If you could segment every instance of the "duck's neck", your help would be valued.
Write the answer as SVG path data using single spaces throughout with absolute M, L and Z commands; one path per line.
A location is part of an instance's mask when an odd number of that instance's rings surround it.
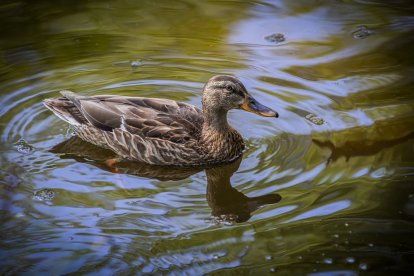
M 215 133 L 225 133 L 232 129 L 228 123 L 227 118 L 227 111 L 223 110 L 214 110 L 204 109 L 203 111 L 204 117 L 204 121 L 202 131 L 202 133 L 206 134 Z
M 243 140 L 240 134 L 228 124 L 227 117 L 227 111 L 217 110 L 212 111 L 207 109 L 203 109 L 204 121 L 201 133 L 201 142 L 203 149 L 209 153 L 213 158 L 223 158 L 223 160 L 232 159 L 241 155 L 244 148 Z

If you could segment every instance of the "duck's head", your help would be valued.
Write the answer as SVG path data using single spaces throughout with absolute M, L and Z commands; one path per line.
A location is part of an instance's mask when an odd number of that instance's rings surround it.
M 243 84 L 235 77 L 222 75 L 211 77 L 204 87 L 202 101 L 204 111 L 219 113 L 226 112 L 232 109 L 243 109 L 243 110 L 267 117 L 278 117 L 278 113 L 275 111 L 263 105 L 254 99 L 247 91 Z

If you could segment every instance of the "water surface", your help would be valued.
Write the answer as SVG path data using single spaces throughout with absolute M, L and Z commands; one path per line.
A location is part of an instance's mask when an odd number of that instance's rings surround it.
M 411 272 L 414 259 L 414 121 L 413 72 L 414 5 L 409 0 L 391 4 L 386 1 L 189 1 L 126 1 L 77 1 L 65 4 L 46 1 L 3 1 L 0 5 L 0 52 L 0 150 L 1 274 L 154 274 L 223 274 L 276 272 L 282 275 L 333 273 L 342 275 L 375 274 L 391 275 Z M 58 96 L 61 89 L 69 89 L 84 95 L 110 94 L 168 98 L 200 106 L 201 90 L 206 81 L 215 74 L 229 74 L 239 77 L 255 98 L 278 111 L 279 119 L 265 118 L 237 110 L 230 113 L 229 122 L 246 138 L 247 150 L 239 164 L 207 170 L 165 170 L 134 164 L 120 164 L 117 170 L 110 170 L 103 161 L 111 155 L 73 137 L 70 128 L 41 104 L 42 99 Z

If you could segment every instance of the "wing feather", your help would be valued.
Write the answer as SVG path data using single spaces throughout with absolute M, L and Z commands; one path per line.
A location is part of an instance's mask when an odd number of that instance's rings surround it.
M 73 102 L 85 119 L 93 126 L 105 131 L 113 131 L 116 129 L 122 129 L 131 133 L 143 137 L 163 139 L 175 143 L 185 143 L 198 137 L 203 120 L 201 112 L 198 108 L 189 104 L 178 102 L 172 100 L 153 98 L 110 96 L 106 95 L 92 97 L 88 96 L 81 96 L 69 91 L 65 91 L 61 93 L 68 99 Z

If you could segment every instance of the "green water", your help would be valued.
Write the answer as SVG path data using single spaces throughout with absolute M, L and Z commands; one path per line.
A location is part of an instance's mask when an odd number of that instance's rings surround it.
M 408 275 L 414 268 L 414 50 L 414 6 L 412 1 L 237 1 L 125 1 L 2 1 L 0 5 L 0 152 L 0 274 L 55 275 L 69 274 L 122 275 L 136 274 L 213 275 L 242 274 L 262 275 L 274 272 L 280 275 Z M 168 98 L 200 106 L 201 90 L 206 81 L 215 74 L 230 74 L 238 77 L 257 100 L 278 111 L 279 119 L 262 118 L 239 110 L 229 113 L 229 121 L 246 139 L 247 149 L 240 163 L 207 170 L 174 170 L 127 163 L 110 170 L 104 162 L 111 154 L 73 137 L 69 127 L 41 104 L 42 99 L 57 96 L 60 90 L 69 89 L 84 95 L 109 94 Z

